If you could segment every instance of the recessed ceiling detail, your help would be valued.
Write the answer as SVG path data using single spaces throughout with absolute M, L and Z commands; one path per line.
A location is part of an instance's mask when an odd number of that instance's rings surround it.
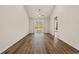
M 53 6 L 51 5 L 28 5 L 30 6 L 25 6 L 25 8 L 29 14 L 29 17 L 34 19 L 35 18 L 48 18 L 50 16 L 53 9 Z

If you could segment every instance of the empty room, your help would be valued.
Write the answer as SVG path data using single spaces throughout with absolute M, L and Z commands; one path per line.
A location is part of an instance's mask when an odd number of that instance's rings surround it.
M 78 54 L 79 52 L 79 5 L 0 5 L 0 53 L 3 54 Z

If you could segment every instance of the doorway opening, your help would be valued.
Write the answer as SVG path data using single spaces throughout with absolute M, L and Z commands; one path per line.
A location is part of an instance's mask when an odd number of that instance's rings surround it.
M 34 26 L 33 24 L 34 29 L 34 33 L 44 33 L 44 20 L 36 19 L 34 21 Z

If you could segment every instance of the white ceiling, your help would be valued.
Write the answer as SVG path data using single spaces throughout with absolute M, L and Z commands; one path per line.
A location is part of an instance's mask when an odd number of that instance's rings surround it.
M 35 18 L 46 18 L 50 17 L 51 14 L 53 10 L 54 6 L 50 5 L 27 5 L 25 6 L 24 6 L 26 10 L 28 13 L 29 17 L 34 19 Z

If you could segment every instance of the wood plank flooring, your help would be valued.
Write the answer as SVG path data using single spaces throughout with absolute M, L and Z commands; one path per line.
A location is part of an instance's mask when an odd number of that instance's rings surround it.
M 38 33 L 36 34 L 30 34 L 27 36 L 26 36 L 15 44 L 6 50 L 7 51 L 2 52 L 2 54 L 78 54 L 79 52 L 78 50 L 67 44 L 59 39 L 54 39 L 54 36 L 53 36 L 49 34 Z

